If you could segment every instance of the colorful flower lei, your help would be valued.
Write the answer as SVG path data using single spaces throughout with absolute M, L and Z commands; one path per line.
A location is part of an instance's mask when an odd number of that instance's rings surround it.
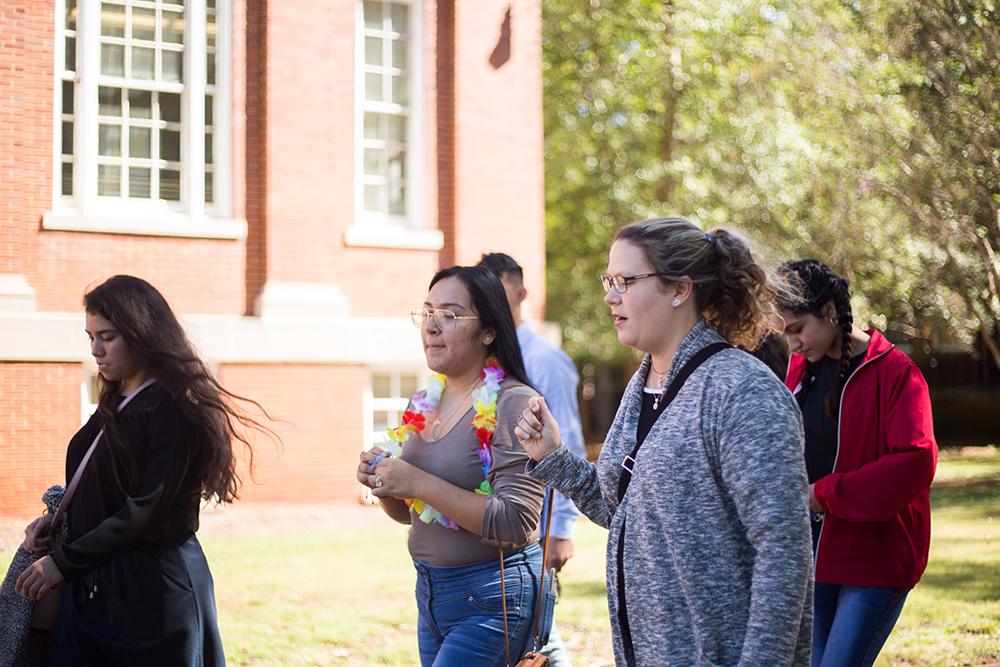
M 500 386 L 506 376 L 496 357 L 490 356 L 480 374 L 482 384 L 473 394 L 474 417 L 471 422 L 476 431 L 478 441 L 477 454 L 481 463 L 484 479 L 473 492 L 483 495 L 491 495 L 493 491 L 487 477 L 492 466 L 491 443 L 496 427 L 496 410 Z M 435 411 L 445 388 L 445 375 L 435 374 L 428 379 L 427 390 L 422 394 L 415 394 L 411 399 L 412 409 L 404 412 L 401 426 L 387 429 L 387 438 L 382 447 L 392 456 L 399 458 L 403 452 L 403 445 L 411 436 L 422 433 L 426 426 L 426 415 Z M 404 499 L 405 504 L 425 523 L 437 523 L 454 530 L 459 530 L 459 525 L 421 499 Z M 377 465 L 378 459 L 372 465 Z

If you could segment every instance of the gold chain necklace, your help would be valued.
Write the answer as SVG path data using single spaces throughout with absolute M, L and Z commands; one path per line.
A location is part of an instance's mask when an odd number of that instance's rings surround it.
M 477 380 L 449 412 L 446 418 L 436 417 L 431 426 L 431 435 L 433 440 L 437 440 L 439 436 L 438 429 L 443 423 L 448 424 L 455 415 L 457 410 L 463 405 L 479 384 L 479 380 Z

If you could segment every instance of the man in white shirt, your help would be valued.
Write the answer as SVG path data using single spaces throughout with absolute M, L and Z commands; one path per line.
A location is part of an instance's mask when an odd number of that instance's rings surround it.
M 559 425 L 563 444 L 571 451 L 582 458 L 586 457 L 577 397 L 579 375 L 571 359 L 559 348 L 533 331 L 522 321 L 521 306 L 528 293 L 523 284 L 523 270 L 513 258 L 503 253 L 489 253 L 482 256 L 479 265 L 490 269 L 500 280 L 505 290 L 513 317 L 528 379 L 545 399 L 548 406 Z M 555 493 L 546 568 L 554 567 L 558 573 L 573 554 L 573 526 L 580 513 L 572 502 L 560 493 Z M 549 642 L 542 651 L 550 659 L 551 667 L 572 667 L 569 656 L 553 622 Z M 540 527 L 544 530 L 546 516 L 543 510 Z

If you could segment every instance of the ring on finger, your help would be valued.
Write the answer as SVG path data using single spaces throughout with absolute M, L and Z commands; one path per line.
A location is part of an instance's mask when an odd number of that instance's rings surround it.
M 377 474 L 373 476 L 374 478 L 374 483 L 375 487 L 382 487 L 384 483 L 382 477 Z

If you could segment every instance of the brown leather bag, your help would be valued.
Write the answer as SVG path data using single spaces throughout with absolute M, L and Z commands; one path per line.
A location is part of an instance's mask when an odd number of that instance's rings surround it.
M 516 667 L 549 667 L 550 662 L 548 657 L 538 652 L 533 651 L 528 653 L 517 663 Z
M 516 663 L 515 667 L 548 667 L 550 662 L 548 657 L 539 652 L 542 647 L 538 645 L 539 641 L 540 624 L 543 614 L 544 596 L 545 566 L 552 513 L 554 491 L 550 490 L 548 494 L 546 523 L 542 551 L 542 571 L 539 582 L 533 632 L 533 647 L 538 650 L 534 650 L 527 653 Z M 507 622 L 507 615 L 504 570 L 504 556 L 502 546 L 499 550 L 499 555 L 501 578 L 501 596 L 504 625 L 506 666 L 510 667 L 511 663 L 509 638 Z

